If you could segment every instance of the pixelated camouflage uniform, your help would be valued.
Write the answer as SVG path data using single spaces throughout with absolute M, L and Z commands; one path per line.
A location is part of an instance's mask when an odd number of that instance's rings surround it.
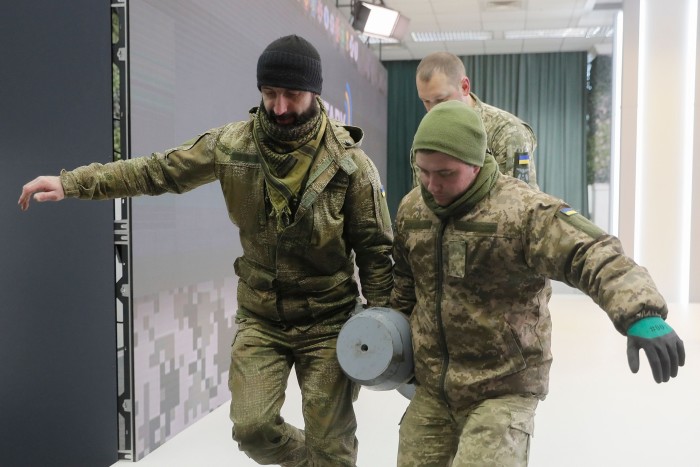
M 549 279 L 561 281 L 586 293 L 607 313 L 618 331 L 624 335 L 631 324 L 645 316 L 667 316 L 666 304 L 646 270 L 624 255 L 619 239 L 605 233 L 559 199 L 531 188 L 521 181 L 498 174 L 493 187 L 470 211 L 458 218 L 447 217 L 443 223 L 423 201 L 420 188 L 415 188 L 404 197 L 397 211 L 394 249 L 395 281 L 391 306 L 410 315 L 416 379 L 419 388 L 456 411 L 466 410 L 483 400 L 510 395 L 532 395 L 542 400 L 547 393 L 551 354 L 551 322 L 548 304 L 551 293 Z M 474 183 L 479 184 L 482 171 Z
M 497 161 L 500 172 L 521 179 L 538 190 L 534 153 L 537 145 L 537 141 L 533 130 L 528 124 L 509 112 L 482 102 L 474 93 L 469 93 L 475 104 L 473 108 L 481 116 L 487 136 L 487 147 Z
M 487 137 L 487 149 L 495 158 L 498 164 L 500 172 L 523 180 L 534 188 L 539 189 L 537 182 L 534 154 L 537 144 L 537 140 L 533 130 L 528 124 L 509 112 L 482 102 L 474 93 L 469 93 L 475 104 L 473 108 L 481 117 Z M 411 150 L 411 166 L 413 170 L 413 186 L 419 186 L 420 182 L 419 173 L 415 164 L 415 155 Z
M 106 164 L 93 164 L 60 174 L 66 196 L 90 199 L 101 199 L 170 193 L 183 193 L 215 180 L 220 182 L 230 218 L 239 229 L 243 253 L 233 264 L 239 279 L 237 296 L 239 329 L 233 347 L 230 381 L 234 435 L 241 448 L 259 462 L 287 465 L 353 466 L 356 458 L 355 418 L 351 403 L 358 390 L 342 373 L 335 356 L 335 340 L 342 324 L 356 304 L 358 289 L 354 276 L 356 262 L 363 295 L 370 306 L 386 306 L 392 285 L 391 256 L 392 231 L 384 194 L 376 167 L 359 146 L 363 130 L 330 120 L 321 146 L 309 170 L 309 177 L 291 225 L 279 233 L 264 192 L 264 176 L 252 134 L 253 114 L 248 121 L 236 122 L 206 132 L 181 146 L 160 154 Z M 270 371 L 258 360 L 254 369 L 235 368 L 238 344 L 255 347 L 256 338 L 271 335 L 287 352 L 325 357 L 322 366 L 315 362 L 296 361 L 296 369 L 304 401 L 305 433 L 285 423 L 273 409 L 284 391 L 291 366 L 290 355 L 268 354 Z M 251 371 L 258 377 L 242 380 Z M 281 359 L 286 363 L 283 367 L 276 367 Z M 252 358 L 265 358 L 261 353 Z M 297 345 L 310 346 L 298 350 Z

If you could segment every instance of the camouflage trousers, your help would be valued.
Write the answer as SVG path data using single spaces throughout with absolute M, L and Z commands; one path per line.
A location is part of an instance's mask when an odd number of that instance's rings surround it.
M 353 405 L 360 387 L 347 379 L 339 366 L 335 352 L 338 333 L 347 316 L 335 316 L 308 326 L 283 328 L 255 318 L 239 310 L 236 320 L 238 329 L 232 345 L 229 384 L 231 395 L 230 417 L 233 423 L 233 437 L 241 450 L 258 463 L 265 465 L 276 464 L 287 467 L 326 467 L 355 466 L 357 453 L 356 420 Z M 302 409 L 305 426 L 303 430 L 286 423 L 280 413 L 284 401 L 287 382 L 294 366 L 302 397 Z
M 419 385 L 402 420 L 400 429 L 398 467 L 466 467 L 527 466 L 528 462 L 530 437 L 533 433 L 535 412 L 538 402 L 538 398 L 512 395 L 481 401 L 463 411 L 452 410 L 440 399 L 431 396 Z

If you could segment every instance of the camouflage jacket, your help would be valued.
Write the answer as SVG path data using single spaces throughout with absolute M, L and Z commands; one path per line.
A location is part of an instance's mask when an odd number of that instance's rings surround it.
M 424 203 L 418 187 L 404 197 L 397 211 L 394 250 L 395 287 L 392 292 L 391 307 L 410 315 L 416 381 L 454 407 L 464 407 L 478 400 L 506 394 L 533 394 L 543 399 L 547 393 L 551 355 L 551 323 L 548 303 L 550 296 L 549 279 L 561 281 L 586 293 L 607 313 L 618 331 L 624 334 L 631 323 L 645 316 L 667 316 L 666 304 L 646 271 L 623 253 L 619 239 L 605 233 L 557 198 L 531 188 L 521 181 L 499 174 L 491 191 L 468 212 L 459 218 L 447 218 L 443 224 Z
M 474 109 L 481 117 L 487 137 L 487 150 L 493 155 L 497 162 L 501 173 L 523 180 L 534 188 L 539 189 L 537 182 L 534 154 L 537 144 L 536 136 L 529 125 L 512 114 L 496 107 L 484 103 L 473 93 L 469 93 L 475 104 Z M 413 174 L 413 187 L 420 186 L 419 172 L 415 164 L 415 155 L 412 149 L 410 157 Z
M 387 306 L 392 283 L 391 246 L 393 235 L 384 193 L 376 167 L 359 146 L 363 130 L 330 120 L 321 147 L 312 164 L 307 182 L 291 225 L 278 233 L 264 189 L 264 176 L 252 134 L 253 118 L 208 131 L 179 147 L 149 156 L 105 164 L 93 164 L 60 174 L 66 196 L 90 199 L 102 199 L 186 192 L 209 182 L 219 181 L 231 220 L 239 229 L 243 253 L 233 264 L 238 277 L 238 306 L 263 318 L 280 323 L 304 323 L 331 313 L 351 310 L 359 296 L 355 276 L 356 262 L 363 295 L 370 306 Z
M 534 132 L 530 126 L 511 113 L 482 102 L 474 93 L 469 93 L 475 103 L 474 108 L 482 119 L 487 137 L 487 147 L 495 158 L 499 166 L 499 172 L 521 179 L 538 190 L 534 155 L 537 143 Z

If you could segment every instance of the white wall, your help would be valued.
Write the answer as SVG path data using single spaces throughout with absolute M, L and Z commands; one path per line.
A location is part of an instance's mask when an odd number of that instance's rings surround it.
M 693 199 L 698 200 L 700 179 L 697 168 L 693 168 L 693 151 L 697 154 L 700 131 L 695 119 L 700 118 L 695 100 L 696 78 L 697 0 L 679 0 L 672 2 L 661 0 L 625 0 L 623 12 L 624 23 L 622 69 L 619 192 L 619 235 L 627 252 L 650 271 L 668 302 L 687 303 L 690 290 L 698 283 L 698 270 L 694 266 L 691 278 L 690 265 L 700 262 L 700 247 L 691 248 L 691 225 L 698 229 L 698 201 L 692 206 Z M 700 292 L 693 291 L 693 296 L 696 301 Z

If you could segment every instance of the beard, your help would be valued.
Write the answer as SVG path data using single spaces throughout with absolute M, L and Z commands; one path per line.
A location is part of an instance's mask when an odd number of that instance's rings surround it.
M 280 129 L 288 129 L 290 130 L 301 126 L 318 116 L 320 108 L 315 99 L 309 108 L 302 112 L 287 112 L 278 115 L 272 110 L 268 110 L 262 103 L 261 105 L 271 122 Z M 291 118 L 292 122 L 288 124 L 280 124 L 279 121 L 288 119 Z

